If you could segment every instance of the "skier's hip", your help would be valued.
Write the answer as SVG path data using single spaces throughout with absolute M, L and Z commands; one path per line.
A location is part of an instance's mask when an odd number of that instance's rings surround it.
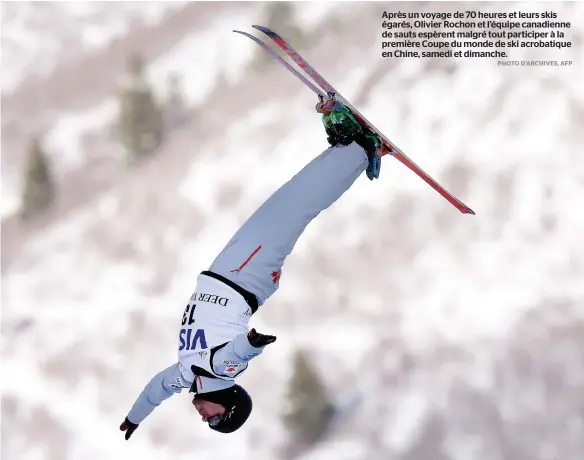
M 240 294 L 244 299 L 251 309 L 250 316 L 254 314 L 257 310 L 259 306 L 258 299 L 256 295 L 239 285 L 228 278 L 218 273 L 211 271 L 202 271 L 201 274 L 215 279 L 225 284 Z
M 210 271 L 219 275 L 253 295 L 257 300 L 259 307 L 278 289 L 281 270 L 286 255 L 277 256 L 275 251 L 266 244 L 258 244 L 250 240 L 248 241 L 238 241 L 237 243 L 228 245 L 211 266 Z

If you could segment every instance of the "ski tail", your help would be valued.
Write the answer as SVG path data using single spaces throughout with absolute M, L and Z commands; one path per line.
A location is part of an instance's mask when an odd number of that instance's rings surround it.
M 385 136 L 354 107 L 321 75 L 303 58 L 299 55 L 297 51 L 289 45 L 287 41 L 270 29 L 264 26 L 252 25 L 252 27 L 264 33 L 271 39 L 301 68 L 313 79 L 318 86 L 328 93 L 334 93 L 337 99 L 353 112 L 358 121 L 377 135 L 390 151 L 390 154 L 415 173 L 462 213 L 475 215 L 474 211 L 467 206 L 451 194 L 426 172 L 416 164 Z M 284 60 L 284 65 L 291 70 L 300 78 L 304 81 L 307 80 L 288 64 Z M 281 60 L 280 56 L 276 56 Z
M 448 201 L 458 209 L 461 213 L 475 215 L 475 212 L 447 191 L 436 181 L 408 157 L 400 151 L 399 151 L 393 156 L 414 172 L 420 177 L 429 185 Z

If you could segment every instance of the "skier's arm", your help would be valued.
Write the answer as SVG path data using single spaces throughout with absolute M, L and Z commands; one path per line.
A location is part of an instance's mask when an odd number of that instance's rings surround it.
M 265 347 L 276 340 L 275 336 L 261 334 L 254 329 L 245 334 L 241 334 L 221 348 L 214 354 L 212 363 L 214 372 L 220 375 L 231 375 L 238 374 L 246 368 L 249 361 L 262 353 Z
M 178 364 L 173 365 L 155 375 L 146 386 L 138 397 L 120 428 L 122 431 L 126 431 L 126 440 L 130 437 L 140 423 L 159 405 L 175 393 L 180 393 L 184 387 L 188 388 L 189 384 L 182 377 Z

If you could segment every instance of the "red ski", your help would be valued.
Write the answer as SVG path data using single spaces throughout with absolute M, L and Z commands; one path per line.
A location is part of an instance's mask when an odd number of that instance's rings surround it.
M 234 31 L 248 37 L 256 42 L 296 76 L 315 93 L 326 97 L 330 94 L 333 93 L 337 99 L 349 109 L 350 109 L 359 122 L 376 134 L 390 151 L 390 155 L 393 156 L 414 172 L 459 210 L 463 213 L 475 215 L 474 211 L 459 200 L 446 190 L 437 182 L 417 165 L 386 137 L 356 109 L 321 75 L 288 44 L 286 40 L 270 29 L 263 26 L 253 25 L 252 27 L 265 33 L 270 38 L 300 67 L 309 75 L 322 90 L 327 93 L 326 95 L 312 84 L 302 75 L 262 41 L 254 36 L 244 32 L 238 31 Z

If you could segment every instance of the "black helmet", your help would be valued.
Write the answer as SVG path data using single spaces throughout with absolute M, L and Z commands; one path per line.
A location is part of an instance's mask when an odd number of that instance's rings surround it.
M 245 389 L 239 385 L 236 384 L 232 386 L 221 390 L 204 393 L 198 393 L 196 398 L 219 404 L 225 407 L 226 411 L 222 416 L 212 417 L 209 421 L 209 427 L 217 432 L 226 433 L 231 433 L 239 429 L 246 422 L 250 415 L 252 410 L 252 399 Z

